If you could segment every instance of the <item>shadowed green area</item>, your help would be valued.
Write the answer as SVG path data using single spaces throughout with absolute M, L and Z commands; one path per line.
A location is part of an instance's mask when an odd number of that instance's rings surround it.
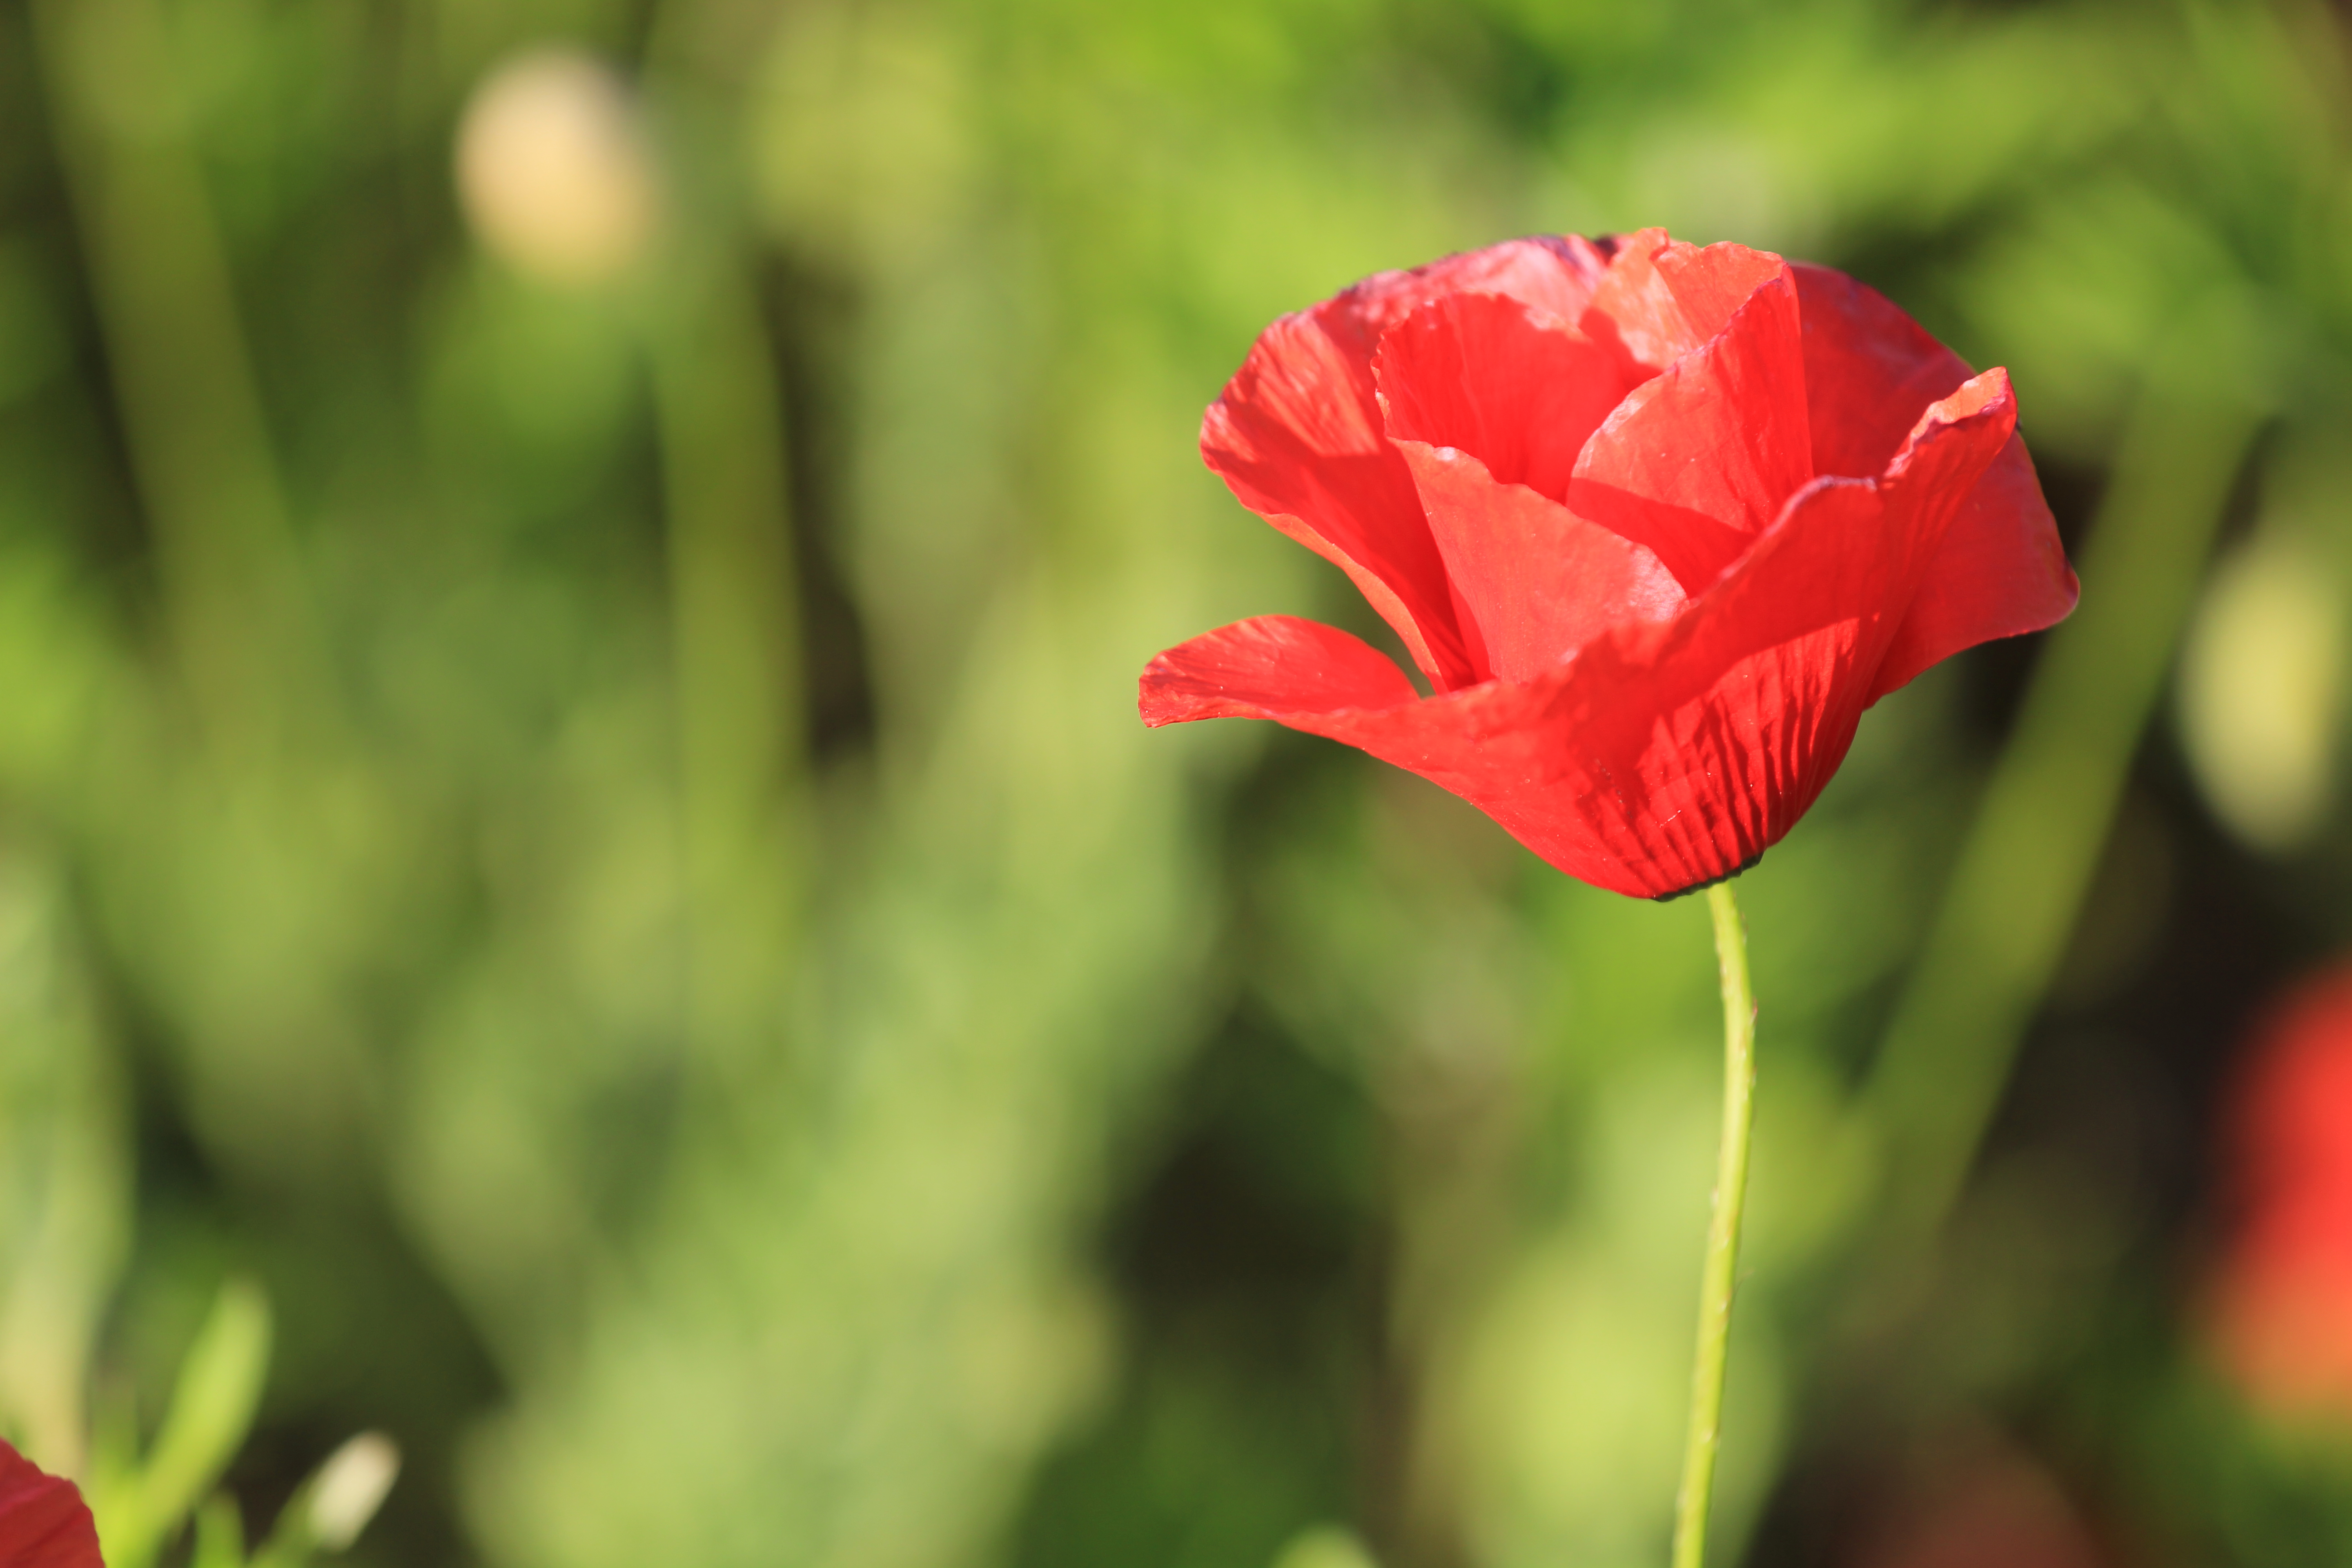
M 1714 1561 L 1868 1565 L 1968 1535 L 1980 1483 L 2023 1486 L 2075 1560 L 2331 1564 L 2352 1550 L 2352 1422 L 2276 1423 L 2216 1374 L 2199 1304 L 2228 1212 L 2210 1151 L 2231 1051 L 2264 996 L 2352 937 L 2352 826 L 2340 785 L 2352 550 L 2352 31 L 2319 2 L 1139 0 L 20 0 L 0 7 L 0 1433 L 89 1483 L 122 1560 L 182 1561 L 182 1521 L 228 1466 L 197 1554 L 229 1565 L 352 1432 L 395 1437 L 403 1472 L 352 1561 L 530 1568 L 1616 1567 L 1664 1560 L 1718 1093 L 1713 959 L 1699 903 L 1633 904 L 1559 878 L 1450 796 L 1337 747 L 1244 723 L 1143 730 L 1133 682 L 1156 650 L 1244 615 L 1307 613 L 1378 635 L 1344 578 L 1237 508 L 1193 450 L 1199 416 L 1265 323 L 1369 273 L 1527 232 L 1668 227 L 1846 267 L 1979 364 L 2006 364 L 2085 595 L 2062 629 L 1965 655 L 1880 705 L 1822 804 L 1741 883 L 1761 1011 L 1756 1174 L 1727 1399 Z

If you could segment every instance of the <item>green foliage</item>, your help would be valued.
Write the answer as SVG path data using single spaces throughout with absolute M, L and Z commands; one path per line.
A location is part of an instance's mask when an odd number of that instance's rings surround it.
M 2263 990 L 2352 934 L 2337 711 L 2315 714 L 2294 835 L 2207 810 L 2197 721 L 2173 744 L 2159 694 L 2216 530 L 2351 584 L 2352 189 L 2343 23 L 2316 2 L 2047 3 L 815 0 L 780 8 L 698 0 L 32 0 L 0 19 L 0 1427 L 90 1486 L 118 1564 L 291 1563 L 336 1542 L 304 1493 L 248 1559 L 243 1521 L 298 1490 L 349 1431 L 391 1430 L 415 1462 L 355 1560 L 512 1565 L 1419 1564 L 1655 1562 L 1670 1510 L 1713 1119 L 1714 1004 L 1704 918 L 1565 884 L 1451 798 L 1328 747 L 1235 725 L 1144 732 L 1131 682 L 1152 652 L 1209 625 L 1273 610 L 1367 622 L 1339 577 L 1235 509 L 1191 449 L 1199 412 L 1265 321 L 1370 272 L 1521 232 L 1665 225 L 1850 267 L 1979 363 L 2006 363 L 2087 585 L 2002 751 L 2022 659 L 1990 648 L 1885 701 L 1821 807 L 1743 883 L 1763 1014 L 1754 1225 L 1732 1373 L 1720 1540 L 1803 1557 L 1802 1499 L 1839 1487 L 1894 1497 L 1913 1453 L 1980 1426 L 2152 1538 L 2221 1563 L 2320 1563 L 2352 1528 L 2352 1469 L 2209 1388 L 2179 1272 L 2218 1061 Z M 533 58 L 586 131 L 576 167 L 481 142 L 486 86 Z M 2225 708 L 2265 667 L 2200 631 L 2195 701 Z
M 147 1453 L 134 1458 L 104 1435 L 93 1461 L 92 1506 L 110 1563 L 118 1568 L 144 1568 L 220 1479 L 250 1429 L 267 1373 L 270 1331 L 268 1305 L 257 1288 L 247 1280 L 233 1280 L 225 1286 L 182 1365 L 160 1429 Z
M 379 1507 L 399 1467 L 396 1450 L 377 1433 L 346 1442 L 286 1503 L 268 1539 L 248 1558 L 239 1502 L 216 1486 L 251 1432 L 268 1368 L 272 1321 L 267 1298 L 252 1280 L 231 1278 L 222 1288 L 184 1359 L 158 1430 L 142 1452 L 130 1410 L 98 1430 L 86 1495 L 110 1568 L 138 1568 L 175 1557 L 174 1545 L 193 1521 L 190 1568 L 307 1568 L 320 1551 L 339 1552 L 351 1545 Z

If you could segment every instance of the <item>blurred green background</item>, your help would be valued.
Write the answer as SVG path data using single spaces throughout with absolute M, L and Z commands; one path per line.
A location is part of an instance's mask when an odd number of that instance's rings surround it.
M 2283 1424 L 2247 1407 L 2210 1368 L 2197 1304 L 2217 1225 L 2212 1103 L 2242 1024 L 2281 983 L 2352 938 L 2352 822 L 2339 788 L 2352 579 L 2352 29 L 2317 2 L 1770 0 L 9 0 L 0 10 L 0 1429 L 75 1474 L 153 1423 L 224 1280 L 257 1280 L 277 1322 L 259 1419 L 226 1475 L 253 1534 L 350 1432 L 389 1432 L 407 1466 L 354 1561 L 533 1568 L 1615 1567 L 1664 1561 L 1718 1091 L 1712 958 L 1700 904 L 1627 902 L 1559 878 L 1450 796 L 1340 748 L 1251 724 L 1144 731 L 1133 680 L 1154 651 L 1223 621 L 1277 610 L 1365 623 L 1342 578 L 1241 510 L 1195 458 L 1196 419 L 1265 322 L 1368 273 L 1526 232 L 1667 226 L 1839 265 L 1888 292 L 1977 365 L 2007 364 L 2085 597 L 2055 634 L 1969 653 L 1880 705 L 1822 805 L 1743 882 L 1762 1008 L 1760 1142 L 1731 1385 L 1718 1560 L 1775 1564 L 2337 1563 L 2352 1557 L 2352 1421 Z

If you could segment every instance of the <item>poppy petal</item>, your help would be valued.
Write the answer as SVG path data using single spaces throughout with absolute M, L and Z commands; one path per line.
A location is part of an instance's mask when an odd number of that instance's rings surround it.
M 1790 266 L 1778 255 L 1731 243 L 1720 243 L 1702 247 L 1677 242 L 1664 246 L 1654 257 L 1654 266 L 1672 293 L 1696 344 L 1711 341 L 1727 328 L 1732 318 L 1759 289 L 1777 279 L 1790 279 Z
M 1890 300 L 1842 273 L 1811 264 L 1792 265 L 1801 315 L 1809 422 L 1815 472 L 1864 478 L 1880 474 L 1908 436 L 1920 408 L 1948 395 L 1971 376 L 1969 367 Z
M 1517 300 L 1489 294 L 1456 294 L 1424 304 L 1385 334 L 1374 360 L 1374 372 L 1390 438 L 1458 448 L 1475 457 L 1496 481 L 1526 486 L 1554 501 L 1562 500 L 1583 445 L 1633 385 L 1612 352 Z
M 1514 299 L 1565 323 L 1579 320 L 1614 266 L 1611 251 L 1580 237 L 1546 237 L 1516 239 L 1442 258 L 1419 268 L 1378 273 L 1359 282 L 1316 310 L 1346 314 L 1358 327 L 1367 370 L 1381 336 L 1426 302 L 1457 293 L 1482 293 Z
M 2014 435 L 1966 498 L 1887 659 L 1876 695 L 1895 690 L 1937 662 L 1985 641 L 2043 629 L 2070 615 L 2081 591 L 2021 439 Z
M 1656 256 L 1673 244 L 1664 229 L 1653 227 L 1621 237 L 1608 272 L 1595 288 L 1584 313 L 1573 319 L 1590 339 L 1610 346 L 1622 356 L 1629 374 L 1643 369 L 1654 374 L 1702 344 L 1707 335 L 1693 331 L 1665 279 L 1657 271 Z
M 45 1473 L 6 1443 L 0 1441 L 0 1563 L 10 1568 L 104 1568 L 90 1513 L 71 1481 Z
M 1899 688 L 1936 663 L 1981 641 L 2042 629 L 2070 613 L 2080 592 L 2021 442 L 2014 432 L 2014 405 L 2005 371 L 1995 370 L 1969 383 L 1935 408 L 1947 407 L 1995 377 L 2008 410 L 2011 430 L 1998 452 L 1958 498 L 1951 520 L 1896 632 L 1874 687 L 1872 701 Z M 1891 476 L 1917 447 L 1917 437 L 1890 468 Z
M 1242 367 L 1204 416 L 1200 439 L 1204 459 L 1246 506 L 1347 573 L 1438 689 L 1450 689 L 1485 678 L 1485 654 L 1457 626 L 1454 601 L 1407 473 L 1383 438 L 1371 365 L 1381 334 L 1424 302 L 1465 289 L 1507 295 L 1567 320 L 1581 312 L 1608 265 L 1607 254 L 1583 239 L 1546 237 L 1511 241 L 1412 269 L 1374 275 L 1310 310 L 1282 318 L 1260 336 Z
M 1139 705 L 1144 721 L 1150 726 L 1219 717 L 1274 718 L 1289 724 L 1292 715 L 1391 708 L 1420 700 L 1411 683 L 1389 658 L 1350 634 L 1304 618 L 1279 615 L 1255 617 L 1212 631 L 1160 654 L 1147 667 L 1140 679 Z
M 1882 668 L 1874 701 L 1952 654 L 1987 640 L 2042 629 L 2070 614 L 2080 593 L 2022 439 L 2013 435 L 1965 500 Z M 1969 367 L 1882 294 L 1832 269 L 1801 264 L 1794 268 L 1802 315 L 1809 410 L 1814 467 L 1818 473 L 1865 475 L 1881 471 L 1906 437 L 1906 412 L 1950 393 L 1969 378 Z
M 1614 623 L 1669 619 L 1685 598 L 1674 577 L 1652 552 L 1582 518 L 1523 484 L 1497 483 L 1477 458 L 1459 448 L 1403 440 L 1397 443 L 1412 470 L 1450 575 L 1484 643 L 1496 675 L 1506 680 L 1525 681 L 1544 673 Z
M 1566 499 L 1573 510 L 1654 551 L 1690 595 L 1700 593 L 1778 516 L 1783 504 L 1813 477 L 1805 403 L 1801 323 L 1793 282 L 1783 266 L 1751 292 L 1717 334 L 1658 376 L 1634 388 L 1586 444 Z
M 1402 459 L 1381 436 L 1367 364 L 1359 387 L 1355 364 L 1312 314 L 1283 318 L 1262 334 L 1223 394 L 1204 415 L 1201 435 L 1202 455 L 1244 505 L 1345 571 L 1375 610 L 1392 626 L 1433 684 L 1444 690 L 1473 681 L 1481 673 L 1455 623 L 1451 595 L 1436 549 Z
M 1623 237 L 1583 315 L 1573 319 L 1587 336 L 1615 350 L 1626 361 L 1635 381 L 1661 371 L 1717 335 L 1755 289 L 1787 268 L 1779 257 L 1730 243 L 1702 247 L 1669 240 L 1664 230 L 1652 227 Z

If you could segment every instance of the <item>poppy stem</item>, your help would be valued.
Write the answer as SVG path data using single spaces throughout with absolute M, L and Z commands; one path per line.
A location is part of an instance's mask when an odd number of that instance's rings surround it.
M 1718 1447 L 1728 1335 L 1747 1181 L 1753 1113 L 1755 1010 L 1749 982 L 1745 928 L 1729 881 L 1708 889 L 1725 1020 L 1725 1092 L 1717 1169 L 1704 1268 L 1683 1477 L 1677 1496 L 1672 1568 L 1702 1568 L 1708 1511 Z

